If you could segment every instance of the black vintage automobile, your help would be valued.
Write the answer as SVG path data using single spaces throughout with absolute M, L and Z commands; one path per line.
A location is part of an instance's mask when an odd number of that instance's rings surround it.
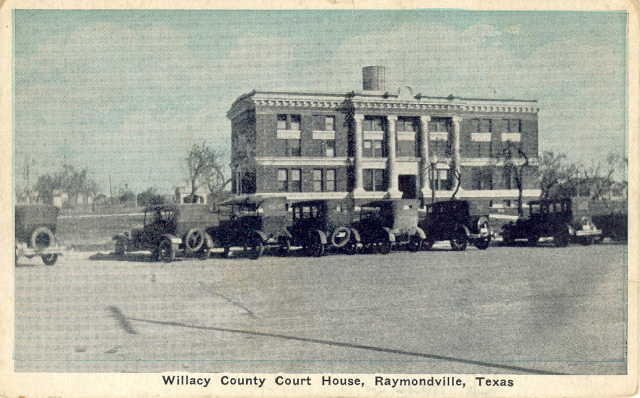
M 382 254 L 388 254 L 394 244 L 397 248 L 406 247 L 411 251 L 419 251 L 426 236 L 423 230 L 418 227 L 418 215 L 419 201 L 414 199 L 389 199 L 371 202 L 360 206 L 357 219 L 352 225 L 359 234 L 364 248 L 370 252 L 378 252 Z
M 503 225 L 502 230 L 503 244 L 510 245 L 519 239 L 526 239 L 530 245 L 535 246 L 538 242 L 540 238 L 552 238 L 556 247 L 564 247 L 568 246 L 571 236 L 576 234 L 571 224 L 573 220 L 572 207 L 572 202 L 570 198 L 559 199 L 539 200 L 529 202 L 529 213 L 528 217 L 520 217 L 516 221 Z
M 207 229 L 208 233 L 217 245 L 224 248 L 223 256 L 228 257 L 231 253 L 231 247 L 242 247 L 245 255 L 252 259 L 258 259 L 263 253 L 266 246 L 277 244 L 279 237 L 290 223 L 290 219 L 286 206 L 286 197 L 263 197 L 256 196 L 226 201 L 219 206 L 220 224 Z
M 55 236 L 59 210 L 56 206 L 50 205 L 17 205 L 15 208 L 15 239 L 16 249 L 15 256 L 16 264 L 19 257 L 22 256 L 29 258 L 40 256 L 46 265 L 54 265 L 61 254 L 61 249 L 57 246 Z
M 434 243 L 438 241 L 449 241 L 454 251 L 464 251 L 470 242 L 480 250 L 487 249 L 491 241 L 492 233 L 489 222 L 488 216 L 482 215 L 471 215 L 469 203 L 464 200 L 457 200 L 453 200 L 437 202 L 425 206 L 424 218 L 419 222 L 419 226 L 423 229 L 426 236 L 423 247 L 427 250 L 431 249 Z
M 292 204 L 292 224 L 288 228 L 288 232 L 279 237 L 280 254 L 285 254 L 289 251 L 291 246 L 302 246 L 307 255 L 319 257 L 323 255 L 327 246 L 343 251 L 348 254 L 355 254 L 360 239 L 357 231 L 350 227 L 353 211 L 353 207 L 350 201 L 313 200 L 299 202 Z
M 171 205 L 158 205 L 150 206 L 145 209 L 143 228 L 125 232 L 112 238 L 115 240 L 115 254 L 119 256 L 132 251 L 151 251 L 155 260 L 169 262 L 174 260 L 179 251 L 187 255 L 192 255 L 202 259 L 209 258 L 210 250 L 213 246 L 213 241 L 206 231 L 208 227 L 219 224 L 219 216 L 211 211 L 207 205 L 199 204 L 173 204 Z

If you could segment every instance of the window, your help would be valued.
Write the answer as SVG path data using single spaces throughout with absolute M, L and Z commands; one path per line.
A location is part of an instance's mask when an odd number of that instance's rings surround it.
M 285 115 L 279 114 L 277 117 L 277 129 L 280 130 L 286 130 L 287 128 L 287 115 Z
M 364 143 L 363 157 L 383 157 L 383 148 L 382 141 L 378 140 L 365 140 Z
M 313 125 L 312 127 L 314 131 L 335 131 L 335 116 L 318 115 L 314 115 L 312 121 Z
M 450 186 L 450 183 L 448 170 L 444 169 L 436 169 L 430 173 L 429 178 L 430 176 L 430 186 L 432 190 L 448 190 Z
M 278 114 L 277 117 L 277 130 L 300 130 L 300 115 L 296 115 Z
M 449 132 L 449 124 L 447 120 L 445 119 L 431 119 L 433 120 L 428 123 L 430 133 L 431 132 Z
M 384 174 L 384 169 L 363 169 L 363 186 L 366 191 L 385 191 Z
M 373 117 L 369 118 L 365 118 L 363 122 L 363 130 L 366 131 L 382 131 L 382 125 L 383 127 L 382 119 L 378 117 Z
M 286 156 L 291 157 L 297 157 L 301 156 L 300 140 L 292 139 L 287 139 L 286 142 Z
M 335 140 L 325 140 L 323 143 L 323 153 L 325 157 L 335 157 Z
M 323 183 L 322 185 L 323 179 L 323 170 L 319 169 L 314 169 L 313 172 L 313 191 L 316 192 L 322 192 L 323 190 Z
M 493 174 L 491 170 L 482 168 L 477 168 L 479 169 L 474 170 L 473 177 L 473 188 L 477 190 L 493 190 Z
M 480 119 L 479 122 L 478 128 L 478 132 L 491 132 L 492 130 L 492 123 L 491 119 Z
M 300 130 L 300 124 L 301 126 L 300 119 L 300 115 L 290 115 L 290 130 Z
M 294 192 L 301 192 L 301 169 L 292 169 L 291 172 L 291 191 Z
M 396 130 L 399 132 L 414 132 L 415 130 L 414 123 L 413 119 L 407 118 L 398 118 L 398 120 L 396 123 Z
M 522 128 L 522 125 L 521 120 L 517 119 L 510 119 L 508 120 L 507 121 L 507 129 L 509 133 L 520 133 Z
M 288 190 L 288 170 L 286 169 L 278 169 L 277 182 L 278 180 L 278 190 L 282 192 L 287 192 Z
M 335 181 L 336 177 L 336 173 L 335 169 L 329 169 L 325 171 L 325 185 L 324 190 L 330 192 L 334 192 L 336 189 L 336 185 Z
M 324 130 L 327 131 L 334 131 L 335 129 L 335 118 L 332 116 L 328 116 L 326 117 L 325 118 L 325 125 Z

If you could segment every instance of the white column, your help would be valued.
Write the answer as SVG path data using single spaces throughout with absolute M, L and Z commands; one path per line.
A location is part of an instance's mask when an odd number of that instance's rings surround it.
M 363 148 L 363 134 L 362 130 L 363 126 L 364 115 L 360 114 L 355 114 L 354 117 L 355 125 L 355 129 L 354 133 L 355 141 L 354 161 L 355 185 L 353 192 L 353 196 L 365 194 L 363 186 L 363 179 L 362 160 L 363 156 L 362 152 Z
M 461 117 L 457 116 L 452 117 L 453 125 L 453 129 L 454 147 L 453 160 L 456 171 L 460 172 L 460 125 Z
M 400 198 L 402 195 L 398 188 L 398 175 L 396 161 L 397 156 L 396 149 L 396 126 L 397 116 L 387 116 L 387 129 L 386 134 L 388 158 L 387 163 L 388 195 L 392 198 Z
M 461 117 L 455 115 L 452 119 L 453 123 L 454 134 L 454 148 L 453 159 L 454 167 L 455 171 L 460 178 L 460 180 L 454 182 L 461 185 L 461 178 L 460 155 L 460 125 Z M 462 192 L 462 188 L 459 188 L 458 193 Z M 455 189 L 455 186 L 452 188 Z
M 421 162 L 420 177 L 422 196 L 425 198 L 431 195 L 430 182 L 430 167 L 429 150 L 429 126 L 428 124 L 432 118 L 429 116 L 420 116 L 420 140 L 421 144 L 420 153 Z

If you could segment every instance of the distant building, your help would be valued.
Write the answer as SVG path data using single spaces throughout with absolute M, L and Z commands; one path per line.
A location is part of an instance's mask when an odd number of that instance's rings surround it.
M 188 183 L 184 185 L 178 186 L 175 190 L 175 194 L 174 198 L 177 203 L 196 203 L 205 204 L 207 203 L 208 189 L 202 186 L 197 186 L 193 200 L 191 200 L 191 187 Z
M 524 176 L 524 200 L 537 198 L 540 192 L 535 179 L 538 159 L 538 106 L 536 101 L 445 97 L 428 97 L 404 87 L 391 94 L 385 87 L 385 69 L 381 67 L 365 67 L 363 71 L 363 92 L 328 93 L 252 91 L 237 98 L 228 113 L 232 128 L 232 153 L 233 193 L 240 195 L 252 194 L 285 196 L 292 201 L 313 198 L 351 198 L 364 200 L 378 198 L 420 198 L 427 202 L 434 196 L 439 200 L 449 198 L 457 183 L 456 174 L 461 176 L 457 198 L 465 198 L 488 205 L 495 203 L 510 203 L 519 196 L 512 170 L 504 167 L 503 150 L 509 145 L 520 149 L 528 157 L 530 166 Z

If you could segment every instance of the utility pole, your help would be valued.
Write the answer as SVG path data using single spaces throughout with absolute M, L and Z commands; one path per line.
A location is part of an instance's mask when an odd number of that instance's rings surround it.
M 111 177 L 109 173 L 109 183 L 110 193 L 111 205 L 113 205 L 113 197 L 112 188 Z

